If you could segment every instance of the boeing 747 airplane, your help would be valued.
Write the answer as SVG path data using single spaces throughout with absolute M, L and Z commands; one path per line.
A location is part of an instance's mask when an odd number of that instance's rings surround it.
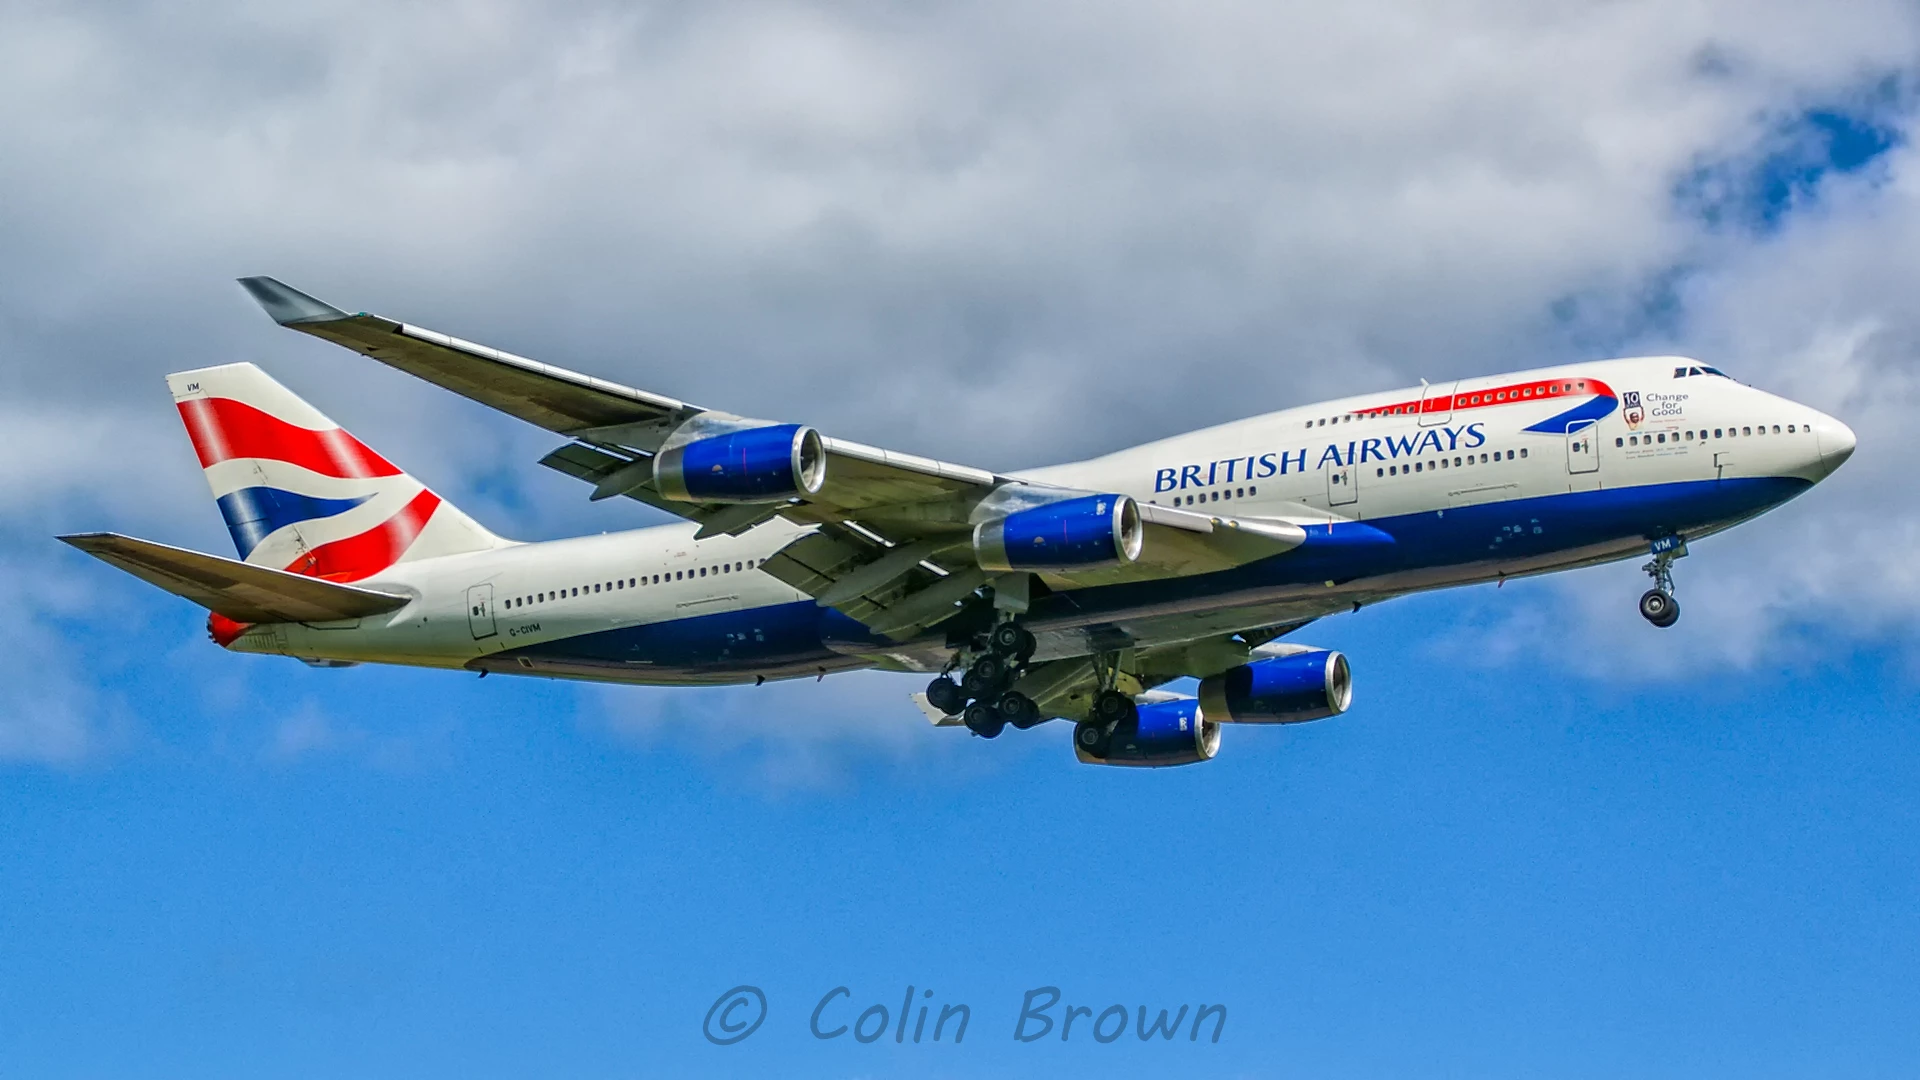
M 1158 767 L 1212 759 L 1224 724 L 1287 724 L 1331 717 L 1349 708 L 1353 678 L 1343 655 L 1283 639 L 1314 620 L 1409 593 L 1643 557 L 1652 582 L 1638 609 L 1657 628 L 1679 619 L 1671 566 L 1695 541 L 1771 510 L 1828 476 L 1851 456 L 1856 437 L 1841 421 L 1682 357 L 1617 359 L 1470 378 L 1286 409 L 1060 465 L 1001 473 L 832 438 L 800 423 L 750 419 L 558 368 L 383 317 L 343 312 L 268 277 L 240 282 L 280 325 L 333 342 L 564 437 L 540 463 L 591 485 L 591 499 L 634 498 L 685 523 L 531 544 L 501 539 L 247 362 L 178 373 L 167 382 L 240 557 L 231 560 L 110 533 L 63 536 L 65 542 L 208 609 L 211 639 L 230 651 L 284 655 L 325 667 L 370 662 L 655 685 L 728 684 L 876 669 L 934 676 L 916 701 L 932 720 L 988 738 L 1057 718 L 1072 721 L 1080 761 Z M 1197 697 L 1158 689 L 1185 676 L 1199 679 Z

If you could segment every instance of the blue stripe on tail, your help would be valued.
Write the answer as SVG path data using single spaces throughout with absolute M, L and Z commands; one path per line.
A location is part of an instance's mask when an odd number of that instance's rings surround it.
M 220 497 L 217 502 L 240 556 L 244 560 L 268 535 L 288 525 L 341 514 L 371 499 L 372 494 L 342 499 L 317 498 L 270 487 L 258 486 L 242 489 Z

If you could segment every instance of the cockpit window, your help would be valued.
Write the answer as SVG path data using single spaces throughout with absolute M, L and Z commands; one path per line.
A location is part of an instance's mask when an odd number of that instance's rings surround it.
M 1714 367 L 1704 366 L 1697 366 L 1675 367 L 1673 378 L 1683 378 L 1693 376 L 1703 376 L 1708 375 L 1729 378 L 1724 372 Z

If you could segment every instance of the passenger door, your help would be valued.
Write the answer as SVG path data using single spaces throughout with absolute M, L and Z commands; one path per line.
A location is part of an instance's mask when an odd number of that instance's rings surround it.
M 1423 386 L 1423 390 L 1419 416 L 1419 425 L 1423 427 L 1443 425 L 1450 423 L 1454 392 L 1459 382 L 1455 381 L 1443 384 Z
M 1567 466 L 1570 474 L 1596 473 L 1599 468 L 1596 421 L 1586 420 L 1569 425 L 1566 437 L 1567 445 Z
M 479 640 L 494 636 L 497 632 L 494 607 L 493 586 L 489 584 L 471 586 L 467 591 L 469 625 L 474 639 Z
M 1327 493 L 1329 505 L 1334 506 L 1354 503 L 1357 499 L 1357 489 L 1356 485 L 1357 471 L 1351 464 L 1329 467 L 1326 472 L 1327 478 Z

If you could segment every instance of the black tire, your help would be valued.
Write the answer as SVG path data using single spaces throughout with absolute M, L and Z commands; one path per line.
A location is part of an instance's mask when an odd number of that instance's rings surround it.
M 1018 662 L 1023 662 L 1032 656 L 1036 646 L 1033 635 L 1016 622 L 1002 622 L 994 627 L 989 636 L 989 645 L 993 652 L 1004 657 L 1014 658 Z
M 1003 688 L 1009 669 L 1008 663 L 1000 657 L 990 653 L 976 659 L 963 678 L 961 686 L 970 698 L 979 699 L 995 698 Z
M 1668 628 L 1676 624 L 1680 616 L 1680 609 L 1677 601 L 1668 596 L 1668 606 L 1666 611 L 1659 619 L 1653 620 L 1653 625 L 1659 628 Z
M 1109 728 L 1116 724 L 1136 722 L 1138 717 L 1137 706 L 1131 697 L 1117 691 L 1110 690 L 1102 692 L 1096 699 L 1093 708 L 1093 719 Z
M 1019 730 L 1028 730 L 1042 721 L 1037 706 L 1030 697 L 1018 691 L 1007 691 L 999 700 L 997 707 L 999 712 L 1013 726 Z
M 967 707 L 963 715 L 963 721 L 970 731 L 983 738 L 992 739 L 998 737 L 1006 727 L 1006 720 L 991 706 L 977 702 Z
M 1106 725 L 1091 721 L 1081 721 L 1075 728 L 1075 746 L 1090 757 L 1097 759 L 1106 759 L 1110 749 L 1110 730 Z
M 928 685 L 926 693 L 929 703 L 949 716 L 961 713 L 967 702 L 966 696 L 959 685 L 949 678 L 942 676 L 934 680 Z
M 1658 589 L 1652 589 L 1643 594 L 1639 601 L 1639 613 L 1651 623 L 1657 626 L 1670 626 L 1677 618 L 1678 605 L 1671 595 Z

